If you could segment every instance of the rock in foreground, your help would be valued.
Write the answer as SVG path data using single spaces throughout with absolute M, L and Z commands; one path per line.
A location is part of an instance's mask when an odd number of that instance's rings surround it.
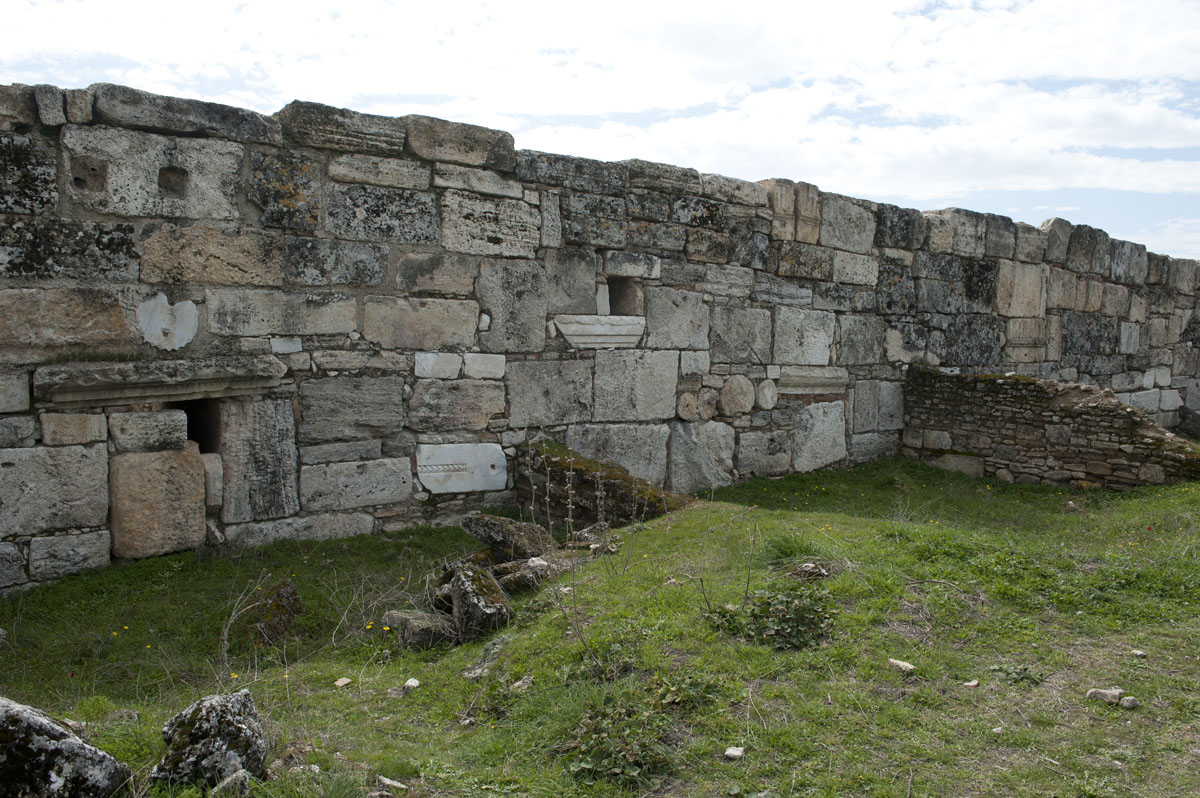
M 214 787 L 239 770 L 247 770 L 254 778 L 263 779 L 266 745 L 261 721 L 248 690 L 229 695 L 215 695 L 202 698 L 169 720 L 162 729 L 167 751 L 151 773 L 151 779 L 176 784 L 201 784 Z

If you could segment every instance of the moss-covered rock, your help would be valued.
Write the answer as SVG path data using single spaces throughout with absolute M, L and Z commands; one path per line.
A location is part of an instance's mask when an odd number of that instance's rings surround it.
M 538 557 L 553 551 L 555 543 L 548 531 L 542 526 L 493 515 L 482 514 L 464 519 L 461 525 L 466 532 L 486 544 L 489 548 L 494 562 L 501 563 Z

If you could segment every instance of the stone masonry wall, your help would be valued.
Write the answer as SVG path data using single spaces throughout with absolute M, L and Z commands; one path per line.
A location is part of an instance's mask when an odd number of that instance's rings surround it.
M 1095 229 L 1052 218 L 1039 228 L 957 209 L 925 213 L 823 192 L 809 184 L 778 179 L 755 183 L 639 160 L 611 163 L 516 149 L 508 133 L 423 117 L 386 118 L 296 101 L 274 116 L 101 84 L 88 89 L 0 86 L 0 589 L 201 544 L 248 545 L 282 538 L 342 536 L 455 517 L 474 508 L 511 501 L 514 447 L 545 432 L 590 457 L 618 462 L 636 476 L 682 493 L 745 478 L 861 462 L 896 452 L 903 423 L 903 373 L 912 362 L 1096 383 L 1172 425 L 1184 403 L 1197 404 L 1196 262 L 1156 255 Z
M 1010 375 L 966 375 L 913 366 L 906 379 L 906 421 L 902 449 L 905 455 L 976 476 L 994 476 L 1006 481 L 1080 486 L 1099 485 L 1114 489 L 1200 478 L 1200 447 L 1162 429 L 1146 412 L 1121 403 L 1111 390 Z

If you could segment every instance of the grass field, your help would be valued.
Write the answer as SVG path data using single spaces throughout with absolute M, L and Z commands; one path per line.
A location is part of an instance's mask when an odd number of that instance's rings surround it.
M 1200 485 L 1188 484 L 1113 494 L 979 482 L 899 460 L 848 469 L 748 482 L 644 525 L 621 530 L 622 551 L 568 573 L 536 595 L 516 599 L 517 622 L 489 640 L 422 653 L 398 649 L 382 613 L 419 603 L 425 575 L 440 562 L 478 548 L 461 530 L 420 528 L 380 537 L 318 543 L 285 543 L 233 554 L 186 554 L 145 560 L 1 599 L 0 694 L 88 724 L 90 741 L 134 765 L 143 794 L 199 795 L 195 790 L 150 790 L 144 777 L 161 752 L 160 724 L 199 696 L 247 687 L 268 723 L 274 780 L 255 786 L 262 796 L 363 796 L 379 774 L 410 784 L 412 795 L 447 796 L 1183 796 L 1200 794 Z M 274 645 L 259 644 L 231 615 L 241 599 L 286 577 L 298 588 L 305 610 L 291 636 Z M 1084 698 L 1088 688 L 1116 686 L 1140 700 L 1130 711 Z M 462 674 L 483 659 L 489 643 L 496 662 L 477 680 Z M 803 581 L 803 562 L 817 564 L 829 577 Z M 387 695 L 411 677 L 422 686 L 401 698 Z M 888 664 L 889 657 L 916 665 L 908 675 Z M 289 771 L 296 764 L 318 765 L 321 773 Z M 729 746 L 744 748 L 743 759 L 725 759 Z

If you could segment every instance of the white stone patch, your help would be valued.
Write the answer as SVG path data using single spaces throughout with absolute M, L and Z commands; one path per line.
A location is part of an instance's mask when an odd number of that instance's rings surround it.
M 419 352 L 415 354 L 414 369 L 416 376 L 422 378 L 447 379 L 453 379 L 458 377 L 464 360 L 461 355 L 454 353 Z
M 461 444 L 419 445 L 416 454 L 418 479 L 425 489 L 432 493 L 454 493 L 504 490 L 507 486 L 507 471 L 506 458 L 500 445 L 491 443 Z
M 178 350 L 192 341 L 198 329 L 198 313 L 195 303 L 185 300 L 172 306 L 165 294 L 161 292 L 139 304 L 136 314 L 140 330 L 145 341 L 158 348 L 169 351 Z
M 466 377 L 477 379 L 500 379 L 504 377 L 506 362 L 506 356 L 498 354 L 466 353 L 464 357 L 464 371 Z
M 572 347 L 578 349 L 596 349 L 629 348 L 636 346 L 645 329 L 646 322 L 643 316 L 557 315 L 553 320 L 559 331 L 565 336 Z

